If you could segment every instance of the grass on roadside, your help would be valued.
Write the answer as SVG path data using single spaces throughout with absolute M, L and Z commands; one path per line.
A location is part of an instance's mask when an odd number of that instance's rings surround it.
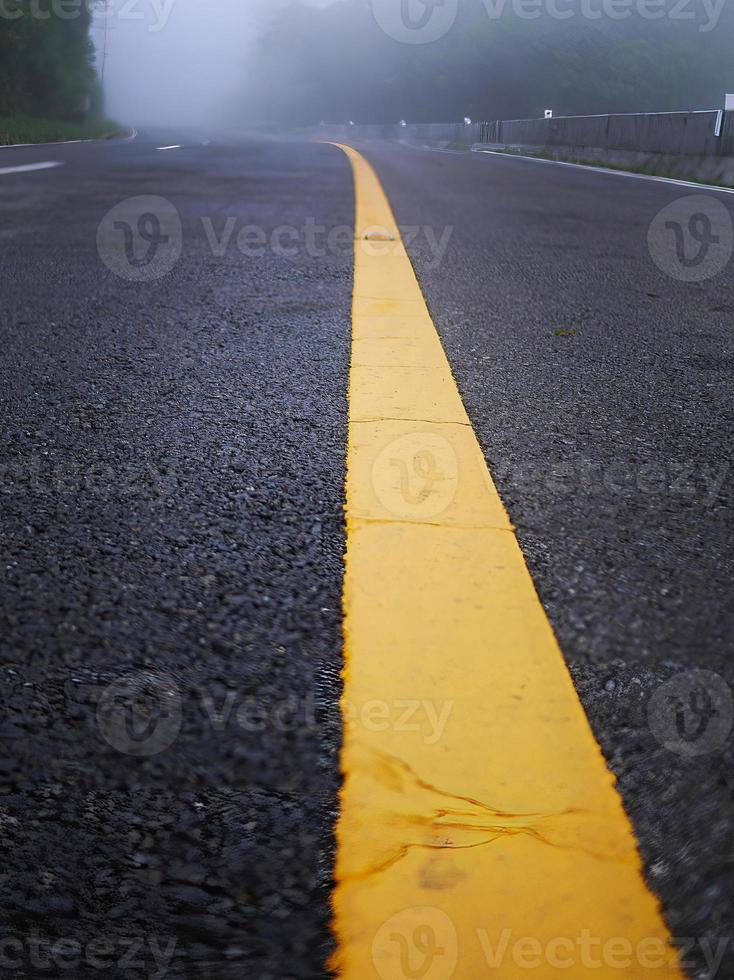
M 0 146 L 24 143 L 60 142 L 65 140 L 104 139 L 127 135 L 128 131 L 113 121 L 106 119 L 92 120 L 81 123 L 62 122 L 31 117 L 16 117 L 8 118 L 0 117 Z

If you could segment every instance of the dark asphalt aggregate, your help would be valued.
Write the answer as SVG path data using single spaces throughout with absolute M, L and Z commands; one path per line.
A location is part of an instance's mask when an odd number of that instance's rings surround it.
M 2 585 L 0 759 L 0 952 L 2 977 L 308 978 L 325 976 L 338 773 L 344 466 L 352 265 L 349 235 L 327 251 L 305 247 L 310 227 L 344 228 L 353 222 L 353 190 L 347 159 L 331 146 L 216 138 L 206 147 L 189 134 L 142 134 L 134 142 L 2 150 L 0 166 L 50 159 L 65 162 L 58 170 L 0 177 L 0 391 L 4 436 L 0 457 Z M 718 977 L 734 976 L 733 736 L 715 731 L 726 710 L 717 683 L 732 690 L 732 266 L 706 282 L 686 284 L 664 275 L 649 257 L 647 227 L 663 207 L 691 190 L 525 161 L 371 143 L 360 146 L 383 180 L 488 462 L 517 529 L 538 589 L 637 832 L 648 876 L 676 936 L 696 938 L 688 974 L 707 977 L 700 940 L 729 943 Z M 116 277 L 96 251 L 97 228 L 114 204 L 137 195 L 163 195 L 183 219 L 182 254 L 168 275 L 143 284 Z M 650 722 L 652 703 L 694 667 L 718 675 L 700 716 L 682 702 L 698 756 L 665 749 Z M 234 240 L 244 226 L 297 229 L 293 254 L 268 247 L 255 258 L 243 255 Z M 230 245 L 218 256 L 207 239 L 206 218 L 219 233 L 234 218 Z M 436 245 L 449 230 L 446 253 L 436 262 Z M 179 141 L 183 149 L 161 154 L 155 146 Z
M 142 136 L 133 144 L 27 150 L 21 159 L 67 159 L 64 169 L 2 178 L 0 186 L 2 471 L 2 761 L 0 765 L 1 875 L 0 942 L 10 940 L 1 976 L 144 977 L 220 978 L 322 977 L 329 948 L 328 910 L 338 775 L 343 478 L 352 263 L 351 254 L 244 257 L 233 244 L 221 258 L 212 254 L 201 218 L 211 218 L 218 233 L 230 215 L 240 228 L 350 224 L 354 202 L 348 162 L 330 146 L 263 144 L 193 146 L 165 155 Z M 162 193 L 183 216 L 183 252 L 171 274 L 149 284 L 120 280 L 100 261 L 95 244 L 96 228 L 109 209 L 125 197 Z M 139 718 L 127 718 L 135 737 L 128 739 L 118 712 L 137 704 L 153 713 L 153 743 Z
M 705 939 L 726 952 L 717 977 L 734 977 L 734 742 L 724 700 L 734 689 L 734 461 L 734 261 L 706 281 L 686 284 L 662 272 L 650 256 L 647 230 L 662 208 L 692 194 L 716 198 L 734 215 L 734 195 L 503 157 L 374 143 L 359 146 L 376 168 L 401 226 L 415 236 L 408 248 L 489 466 L 514 523 L 540 595 L 559 640 L 585 708 L 618 784 L 640 841 L 649 882 L 660 897 L 673 935 L 697 944 L 684 960 L 692 977 L 711 976 L 700 946 Z M 659 744 L 648 719 L 659 717 L 652 696 L 673 678 L 671 697 L 682 696 L 684 731 L 701 755 L 682 755 Z M 675 679 L 696 669 L 714 672 L 693 704 Z M 438 263 L 434 244 L 453 230 L 444 258 Z

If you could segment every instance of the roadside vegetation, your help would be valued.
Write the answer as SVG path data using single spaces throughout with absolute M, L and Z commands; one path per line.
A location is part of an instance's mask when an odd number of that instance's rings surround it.
M 0 118 L 0 146 L 22 143 L 34 143 L 57 142 L 68 140 L 102 139 L 125 135 L 126 131 L 113 121 L 101 118 L 77 123 L 31 117 L 17 116 L 8 118 Z
M 368 2 L 349 0 L 319 6 L 285 1 L 271 6 L 269 26 L 260 40 L 257 64 L 251 72 L 252 115 L 264 119 L 310 124 L 320 122 L 419 122 L 460 120 L 466 116 L 479 120 L 542 117 L 544 108 L 552 108 L 557 115 L 707 109 L 722 107 L 724 92 L 734 92 L 734 4 L 722 0 L 713 17 L 711 4 L 690 2 L 682 14 L 676 0 L 660 0 L 654 21 L 630 10 L 624 19 L 583 17 L 581 0 L 563 0 L 559 7 L 577 12 L 561 20 L 544 11 L 542 0 L 534 19 L 518 16 L 516 0 L 489 0 L 461 3 L 454 27 L 433 44 L 403 45 L 378 28 Z M 599 7 L 602 0 L 588 0 L 592 7 Z
M 89 35 L 91 16 L 87 4 L 79 4 L 72 18 L 59 18 L 51 0 L 3 0 L 3 10 L 0 19 L 0 144 L 91 138 L 115 134 L 117 126 L 102 118 L 102 94 L 94 64 L 94 49 Z

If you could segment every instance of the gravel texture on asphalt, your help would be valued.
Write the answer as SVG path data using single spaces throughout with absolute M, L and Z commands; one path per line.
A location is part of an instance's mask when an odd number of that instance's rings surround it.
M 44 175 L 5 177 L 0 187 L 2 265 L 0 391 L 4 432 L 1 461 L 3 601 L 0 616 L 2 691 L 0 797 L 2 977 L 302 978 L 322 976 L 330 945 L 328 917 L 338 773 L 344 456 L 352 265 L 352 247 L 308 255 L 303 232 L 310 225 L 350 225 L 354 194 L 347 160 L 332 147 L 304 144 L 190 145 L 163 155 L 143 136 L 134 144 L 53 149 L 65 167 Z M 108 271 L 95 250 L 96 227 L 114 204 L 136 195 L 163 195 L 179 210 L 183 224 L 183 251 L 171 273 L 150 283 L 127 282 Z M 247 258 L 235 243 L 247 225 L 260 227 L 275 246 Z M 209 245 L 207 227 L 221 237 L 228 217 L 236 220 L 230 245 L 218 256 Z M 283 225 L 298 231 L 283 240 L 270 236 Z M 22 159 L 49 156 L 39 147 Z
M 650 884 L 661 898 L 669 925 L 677 938 L 696 942 L 684 961 L 692 977 L 712 976 L 706 953 L 725 955 L 716 977 L 734 977 L 734 738 L 731 731 L 734 542 L 734 359 L 732 262 L 702 283 L 684 283 L 661 272 L 648 250 L 648 229 L 663 207 L 697 193 L 694 212 L 715 213 L 712 197 L 734 214 L 734 196 L 520 160 L 371 143 L 359 146 L 377 168 L 401 225 L 411 238 L 409 250 L 488 463 L 517 529 L 531 572 L 638 835 Z M 696 756 L 669 750 L 652 733 L 675 734 L 677 721 Z M 689 210 L 679 204 L 664 220 L 678 220 L 685 230 Z M 716 674 L 687 682 L 684 675 L 698 668 Z M 696 257 L 696 241 L 688 241 L 686 255 Z M 450 234 L 443 259 L 437 246 Z
M 143 135 L 133 143 L 3 150 L 6 165 L 55 159 L 65 165 L 52 171 L 3 177 L 0 186 L 0 391 L 4 428 L 0 464 L 2 511 L 0 836 L 3 894 L 0 910 L 1 976 L 289 980 L 325 976 L 338 771 L 344 468 L 352 261 L 353 188 L 347 160 L 332 147 L 304 143 L 197 141 L 188 134 Z M 637 832 L 649 877 L 676 936 L 697 940 L 686 960 L 691 977 L 711 977 L 704 954 L 724 953 L 718 977 L 734 976 L 734 740 L 723 724 L 732 687 L 732 269 L 690 285 L 662 274 L 648 252 L 647 230 L 662 208 L 692 191 L 532 162 L 376 144 L 361 146 L 383 179 L 488 462 L 519 533 L 533 576 Z M 114 204 L 138 195 L 163 195 L 182 216 L 183 252 L 167 276 L 141 283 L 117 277 L 102 260 L 95 245 L 98 227 Z M 677 752 L 661 744 L 681 722 Z M 688 687 L 684 677 L 693 669 L 713 671 Z M 175 143 L 183 149 L 159 154 L 155 145 Z M 155 237 L 156 227 L 144 221 L 137 233 Z M 325 250 L 325 230 L 340 228 Z

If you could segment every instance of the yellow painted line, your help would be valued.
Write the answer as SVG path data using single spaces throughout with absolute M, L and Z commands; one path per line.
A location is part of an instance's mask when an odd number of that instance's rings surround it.
M 352 148 L 342 147 L 352 164 L 356 188 L 356 240 L 347 490 L 343 776 L 333 912 L 338 946 L 331 968 L 346 980 L 425 978 L 430 980 L 537 977 L 682 978 L 657 901 L 644 884 L 635 838 L 528 572 L 513 529 L 490 476 L 384 193 L 370 165 Z

